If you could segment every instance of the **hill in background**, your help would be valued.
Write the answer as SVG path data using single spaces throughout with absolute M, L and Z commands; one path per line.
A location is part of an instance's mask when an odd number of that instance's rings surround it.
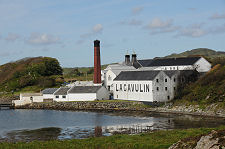
M 224 57 L 225 57 L 225 52 L 212 50 L 213 49 L 202 48 L 198 48 L 196 49 L 192 49 L 194 50 L 187 51 L 177 54 L 176 53 L 163 57 L 164 58 L 172 58 L 181 57 L 185 57 L 195 55 L 199 55 L 204 56 L 208 58 Z
M 63 81 L 61 77 L 62 73 L 62 69 L 59 64 L 58 60 L 53 58 L 47 57 L 36 57 L 32 58 L 26 58 L 13 62 L 8 63 L 0 66 L 0 91 L 1 93 L 6 92 L 11 92 L 20 91 L 28 87 L 27 91 L 28 90 L 35 91 L 42 89 L 46 87 L 52 87 L 58 85 Z

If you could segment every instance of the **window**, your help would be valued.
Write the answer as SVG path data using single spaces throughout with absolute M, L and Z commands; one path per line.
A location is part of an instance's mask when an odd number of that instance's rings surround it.
M 165 79 L 165 82 L 167 82 L 167 79 Z
M 109 82 L 110 80 L 111 82 L 111 78 L 112 79 L 110 75 L 108 77 Z
M 165 87 L 165 91 L 167 91 L 167 87 Z
M 156 79 L 157 84 L 159 81 L 159 79 Z
M 118 96 L 117 94 L 117 98 L 118 100 Z
M 54 96 L 57 98 L 59 98 L 59 96 Z
M 176 78 L 174 78 L 174 82 L 176 82 Z
M 174 90 L 176 90 L 176 87 L 174 87 Z
M 159 91 L 159 87 L 157 87 L 156 90 Z
M 167 96 L 168 101 L 170 98 L 170 96 Z
M 65 94 L 64 96 L 63 94 L 62 98 L 66 98 Z
M 108 86 L 108 91 L 110 91 L 110 86 Z

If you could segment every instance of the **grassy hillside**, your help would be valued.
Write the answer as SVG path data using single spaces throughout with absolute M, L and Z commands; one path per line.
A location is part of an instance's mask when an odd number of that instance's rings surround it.
M 180 91 L 177 96 L 175 102 L 178 103 L 194 103 L 192 104 L 196 103 L 202 105 L 209 105 L 213 103 L 218 103 L 224 107 L 225 107 L 225 58 L 217 58 L 213 60 L 213 67 L 210 72 L 209 72 L 197 80 L 196 82 L 186 85 L 185 88 Z
M 164 58 L 169 58 L 180 57 L 184 57 L 194 55 L 199 55 L 204 56 L 209 58 L 224 57 L 225 57 L 225 52 L 210 50 L 212 49 L 202 48 L 197 48 L 199 49 L 195 49 L 188 51 L 187 51 L 177 54 L 175 53 L 167 56 Z
M 85 80 L 89 81 L 93 80 L 93 78 L 94 68 L 92 67 L 76 67 L 74 68 L 63 68 L 63 77 L 64 77 L 66 81 L 72 80 L 87 81 Z M 101 68 L 102 70 L 106 68 L 109 65 L 102 65 Z
M 59 64 L 59 63 L 56 59 L 47 57 L 35 57 L 33 58 L 28 58 L 22 59 L 18 61 L 5 64 L 0 66 L 0 91 L 1 93 L 6 92 L 12 92 L 24 90 L 27 88 L 31 90 L 37 90 L 42 89 L 46 87 L 50 87 L 55 86 L 63 81 L 60 78 L 62 74 L 62 69 Z

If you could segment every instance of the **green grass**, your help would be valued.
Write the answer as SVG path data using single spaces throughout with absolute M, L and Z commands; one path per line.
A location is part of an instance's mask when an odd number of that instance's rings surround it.
M 73 149 L 128 149 L 150 149 L 148 148 L 155 149 L 166 149 L 174 143 L 182 139 L 189 137 L 193 137 L 208 133 L 213 130 L 221 130 L 225 129 L 225 125 L 217 128 L 200 128 L 196 129 L 176 130 L 165 130 L 155 131 L 152 133 L 148 133 L 136 135 L 117 135 L 106 137 L 93 138 L 83 139 L 78 139 L 61 141 L 57 140 L 51 141 L 37 141 L 26 143 L 27 142 L 9 143 L 0 143 L 0 148 L 3 149 Z

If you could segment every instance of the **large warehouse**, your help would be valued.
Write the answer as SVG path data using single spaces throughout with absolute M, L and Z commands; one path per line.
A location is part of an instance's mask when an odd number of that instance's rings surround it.
M 195 72 L 191 70 L 187 70 L 183 71 L 125 71 L 120 73 L 114 80 L 114 85 L 113 83 L 114 89 L 113 91 L 114 95 L 114 99 L 127 100 L 141 101 L 150 102 L 164 102 L 173 99 L 176 92 L 178 83 L 182 82 L 186 82 L 190 80 L 190 77 L 194 76 Z

